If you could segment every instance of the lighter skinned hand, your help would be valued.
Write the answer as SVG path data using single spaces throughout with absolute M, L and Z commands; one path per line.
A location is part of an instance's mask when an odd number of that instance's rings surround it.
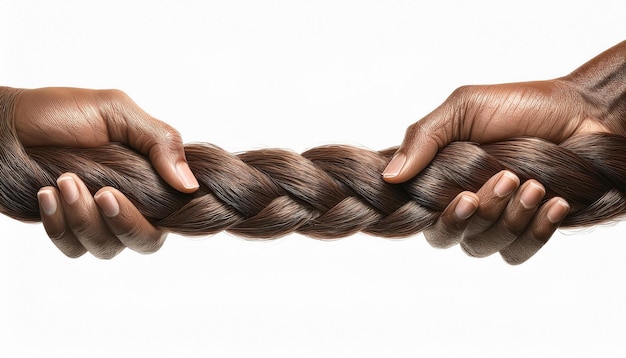
M 43 88 L 28 90 L 21 90 L 14 102 L 13 120 L 19 138 L 24 147 L 45 146 L 94 147 L 111 142 L 121 142 L 137 150 L 148 157 L 159 174 L 173 187 L 182 192 L 190 193 L 198 189 L 198 184 L 187 164 L 180 135 L 175 129 L 147 114 L 124 93 L 116 90 L 95 90 L 71 88 Z M 79 257 L 87 251 L 99 258 L 112 258 L 126 247 L 142 253 L 153 253 L 163 245 L 166 233 L 150 224 L 128 199 L 122 193 L 111 187 L 102 188 L 93 196 L 78 176 L 67 172 L 57 179 L 57 187 L 44 187 L 38 192 L 42 222 L 53 243 L 68 257 Z
M 424 118 L 409 127 L 403 142 L 383 173 L 384 179 L 392 183 L 401 183 L 413 177 L 427 166 L 441 148 L 454 141 L 471 141 L 481 143 L 495 142 L 521 136 L 534 136 L 558 143 L 578 134 L 594 132 L 610 132 L 596 117 L 594 111 L 567 78 L 535 82 L 474 86 L 465 86 L 458 89 L 440 106 Z M 476 193 L 462 192 L 446 208 L 435 225 L 423 233 L 432 246 L 446 248 L 459 243 L 470 256 L 483 257 L 499 252 L 506 261 L 512 264 L 522 263 L 532 256 L 547 242 L 569 211 L 569 205 L 563 198 L 555 197 L 540 206 L 546 189 L 534 179 L 521 184 L 519 178 L 509 171 L 504 171 L 497 174 Z

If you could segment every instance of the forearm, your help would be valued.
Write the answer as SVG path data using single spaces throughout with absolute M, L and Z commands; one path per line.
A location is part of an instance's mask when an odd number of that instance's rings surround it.
M 600 54 L 564 78 L 566 80 L 575 85 L 584 100 L 592 109 L 591 116 L 596 118 L 615 131 L 621 134 L 626 134 L 626 40 Z

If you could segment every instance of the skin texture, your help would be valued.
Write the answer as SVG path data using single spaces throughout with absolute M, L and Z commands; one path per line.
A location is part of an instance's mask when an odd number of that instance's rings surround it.
M 534 136 L 556 143 L 581 134 L 603 132 L 624 135 L 624 109 L 626 41 L 595 58 L 568 76 L 552 80 L 494 85 L 464 86 L 455 90 L 445 102 L 425 117 L 408 128 L 404 140 L 382 175 L 389 183 L 402 183 L 423 170 L 440 149 L 454 141 L 471 141 L 481 143 L 490 143 L 521 136 Z M 435 247 L 446 248 L 459 244 L 470 256 L 483 257 L 499 252 L 506 261 L 512 264 L 524 262 L 538 251 L 552 235 L 570 209 L 568 203 L 558 196 L 538 206 L 546 191 L 538 182 L 531 180 L 523 183 L 511 172 L 500 172 L 475 193 L 464 192 L 451 202 L 435 225 L 424 232 L 429 243 Z
M 123 92 L 115 90 L 94 90 L 71 88 L 46 88 L 27 90 L 17 90 L 4 88 L 3 91 L 15 91 L 13 118 L 5 119 L 13 122 L 20 141 L 26 147 L 48 146 L 85 148 L 96 147 L 109 142 L 121 142 L 149 157 L 156 170 L 169 185 L 182 192 L 191 193 L 199 187 L 187 164 L 180 135 L 174 128 L 152 117 L 140 108 Z M 71 173 L 65 173 L 57 179 L 58 189 L 52 186 L 41 188 L 38 195 L 44 227 L 55 245 L 68 257 L 79 257 L 87 251 L 99 258 L 110 259 L 127 247 L 140 253 L 152 253 L 159 249 L 165 240 L 166 232 L 151 225 L 126 197 L 114 188 L 104 187 L 92 196 L 79 177 Z

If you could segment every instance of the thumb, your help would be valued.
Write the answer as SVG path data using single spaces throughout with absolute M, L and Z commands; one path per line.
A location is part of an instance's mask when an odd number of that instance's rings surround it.
M 182 139 L 178 131 L 166 123 L 151 116 L 144 111 L 122 91 L 113 90 L 100 92 L 107 96 L 105 103 L 110 104 L 106 107 L 104 119 L 111 140 L 127 144 L 141 153 L 148 156 L 157 173 L 170 185 L 177 190 L 186 193 L 193 193 L 199 188 L 199 184 L 191 171 L 186 159 Z M 116 110 L 109 114 L 110 109 Z
M 382 174 L 385 181 L 392 183 L 402 183 L 412 178 L 425 168 L 435 157 L 438 151 L 445 146 L 456 139 L 452 123 L 454 116 L 450 115 L 446 115 L 446 111 L 440 107 L 426 117 L 410 126 L 407 130 L 403 141 Z
M 143 147 L 155 169 L 164 180 L 174 188 L 185 193 L 192 193 L 198 189 L 199 185 L 189 166 L 185 156 L 184 148 L 181 137 L 177 131 L 168 126 L 167 130 L 164 131 L 151 138 L 147 139 L 146 146 Z

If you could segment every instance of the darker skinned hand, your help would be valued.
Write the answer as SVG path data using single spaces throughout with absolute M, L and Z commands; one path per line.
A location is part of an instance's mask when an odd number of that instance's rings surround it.
M 199 187 L 187 164 L 180 135 L 174 128 L 152 117 L 144 111 L 123 92 L 116 90 L 96 90 L 72 88 L 48 88 L 20 90 L 2 87 L 2 91 L 15 91 L 13 117 L 8 119 L 13 121 L 19 139 L 24 147 L 45 146 L 83 147 L 94 147 L 111 142 L 121 142 L 137 150 L 148 157 L 159 174 L 173 187 L 182 192 L 191 193 Z M 141 253 L 151 253 L 157 251 L 165 240 L 166 232 L 151 225 L 126 197 L 114 188 L 106 187 L 92 195 L 78 176 L 72 173 L 65 173 L 58 178 L 56 187 L 43 187 L 38 194 L 42 222 L 53 243 L 68 257 L 78 257 L 88 252 L 99 258 L 110 259 L 127 247 Z
M 408 128 L 404 141 L 383 173 L 385 180 L 392 183 L 400 183 L 410 179 L 426 167 L 440 149 L 454 141 L 469 141 L 484 143 L 500 141 L 519 136 L 539 137 L 557 143 L 582 133 L 611 131 L 595 115 L 595 111 L 582 97 L 578 89 L 566 78 L 545 81 L 493 85 L 465 86 L 458 89 L 440 106 L 428 115 Z M 458 244 L 471 256 L 484 257 L 499 252 L 508 263 L 519 264 L 530 258 L 547 242 L 569 211 L 569 205 L 563 198 L 555 197 L 540 205 L 547 190 L 538 182 L 532 179 L 522 183 L 516 175 L 507 170 L 494 175 L 477 193 L 461 192 L 442 213 L 436 224 L 424 233 L 429 243 L 435 247 L 446 248 Z

